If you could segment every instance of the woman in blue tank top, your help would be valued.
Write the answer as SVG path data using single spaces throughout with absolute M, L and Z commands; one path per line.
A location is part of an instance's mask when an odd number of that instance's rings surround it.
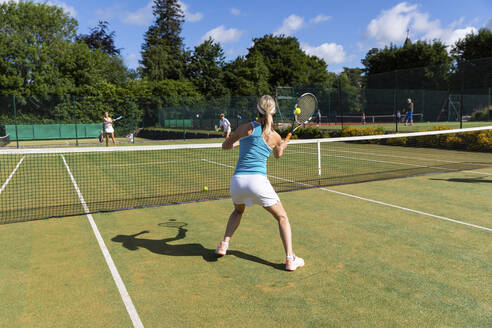
M 234 204 L 234 209 L 229 218 L 223 240 L 216 249 L 217 255 L 225 255 L 232 236 L 239 225 L 246 206 L 257 204 L 265 208 L 278 221 L 280 233 L 286 255 L 286 270 L 293 271 L 304 265 L 303 259 L 295 256 L 292 247 L 291 227 L 285 210 L 278 196 L 271 185 L 267 176 L 266 161 L 273 151 L 275 158 L 280 158 L 288 144 L 272 129 L 273 119 L 276 109 L 274 100 L 271 96 L 265 95 L 260 98 L 256 109 L 258 120 L 240 126 L 222 144 L 223 150 L 231 149 L 239 145 L 239 157 L 234 174 L 231 179 L 230 186 L 231 197 Z

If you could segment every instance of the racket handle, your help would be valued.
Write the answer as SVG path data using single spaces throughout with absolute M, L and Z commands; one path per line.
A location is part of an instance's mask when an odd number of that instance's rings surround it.
M 289 133 L 284 140 L 284 142 L 288 142 L 290 139 L 292 135 L 292 134 L 290 131 Z

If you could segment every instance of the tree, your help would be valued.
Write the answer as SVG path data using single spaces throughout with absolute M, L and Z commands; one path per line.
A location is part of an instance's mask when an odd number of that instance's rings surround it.
M 299 86 L 304 85 L 321 86 L 325 84 L 328 77 L 327 66 L 324 60 L 308 55 L 302 50 L 298 41 L 295 37 L 266 35 L 261 38 L 257 38 L 253 39 L 254 45 L 248 49 L 250 54 L 256 52 L 261 54 L 270 74 L 269 83 L 271 87 L 280 86 Z
M 76 39 L 87 44 L 91 50 L 98 49 L 107 54 L 111 56 L 116 56 L 120 55 L 120 49 L 117 49 L 114 42 L 115 32 L 113 31 L 109 33 L 107 32 L 108 26 L 108 21 L 99 21 L 98 25 L 90 29 L 91 33 L 89 34 L 83 34 L 79 35 Z
M 404 46 L 399 48 L 393 45 L 380 49 L 374 48 L 370 50 L 362 61 L 367 78 L 367 87 L 372 88 L 424 88 L 443 89 L 447 88 L 447 81 L 452 65 L 452 59 L 448 54 L 446 46 L 441 41 L 434 41 L 430 43 L 423 41 L 418 41 L 414 43 L 408 43 Z
M 350 85 L 354 87 L 361 88 L 364 86 L 363 76 L 364 70 L 360 68 L 353 68 L 343 67 L 344 71 L 343 72 L 347 77 L 349 79 Z
M 154 22 L 149 28 L 145 34 L 144 38 L 145 42 L 142 46 L 142 53 L 141 67 L 142 76 L 157 81 L 167 79 L 183 79 L 185 75 L 185 68 L 187 55 L 184 50 L 183 41 L 180 35 L 184 21 L 184 15 L 178 0 L 154 0 L 153 13 L 155 18 Z
M 207 98 L 217 98 L 222 97 L 229 93 L 223 84 L 223 68 L 225 61 L 224 53 L 220 44 L 215 42 L 210 38 L 199 45 L 195 47 L 188 66 L 188 74 L 189 78 L 202 94 Z
M 260 96 L 266 94 L 272 93 L 273 89 L 269 84 L 270 73 L 265 63 L 263 56 L 257 51 L 253 51 L 248 54 L 247 57 L 239 57 L 232 62 L 225 65 L 223 70 L 224 72 L 224 80 L 225 84 L 230 91 L 232 95 L 241 96 Z
M 44 4 L 23 1 L 18 3 L 12 2 L 0 4 L 0 60 L 0 93 L 8 95 L 16 94 L 18 113 L 25 121 L 47 122 L 51 120 L 73 122 L 73 95 L 78 99 L 101 96 L 99 103 L 92 101 L 85 102 L 91 106 L 82 106 L 77 115 L 81 121 L 100 118 L 101 102 L 105 101 L 105 91 L 124 87 L 128 80 L 127 70 L 119 56 L 111 56 L 99 49 L 90 49 L 86 43 L 75 41 L 77 22 L 57 7 Z M 11 116 L 11 112 L 7 113 L 0 107 L 0 115 Z
M 44 4 L 29 2 L 8 2 L 0 4 L 0 89 L 2 93 L 7 94 L 15 93 L 20 95 L 41 94 L 51 94 L 54 90 L 67 83 L 56 69 L 60 58 L 59 53 L 75 38 L 77 23 L 74 19 L 65 14 L 61 8 Z
M 469 93 L 483 93 L 484 91 L 479 89 L 492 87 L 492 80 L 489 72 L 492 72 L 492 31 L 486 28 L 481 28 L 477 34 L 473 33 L 466 35 L 464 39 L 458 40 L 451 51 L 452 56 L 456 59 L 456 73 L 453 78 L 452 83 L 454 89 L 461 90 L 462 87 L 468 89 L 478 89 L 474 91 L 466 91 Z
M 487 57 L 492 57 L 492 31 L 486 28 L 481 28 L 477 34 L 473 33 L 473 32 L 465 36 L 465 38 L 457 41 L 451 51 L 451 53 L 456 59 L 469 60 Z

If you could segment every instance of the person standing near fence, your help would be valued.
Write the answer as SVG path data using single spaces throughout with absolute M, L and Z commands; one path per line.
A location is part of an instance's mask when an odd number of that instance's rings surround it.
M 407 99 L 408 105 L 407 103 L 407 108 L 404 124 L 406 127 L 409 121 L 411 123 L 409 124 L 413 126 L 413 117 L 414 105 L 410 97 Z
M 114 135 L 113 121 L 111 117 L 109 117 L 109 113 L 107 112 L 105 112 L 104 121 L 104 127 L 106 142 L 106 147 L 108 147 L 108 141 L 109 136 L 111 136 L 113 143 L 114 146 L 116 146 Z
M 317 116 L 317 120 L 318 126 L 321 124 L 322 116 L 320 111 L 318 108 Z
M 221 113 L 220 116 L 219 128 L 222 129 L 225 138 L 227 139 L 229 136 L 231 132 L 231 125 L 228 119 L 227 119 L 223 113 Z

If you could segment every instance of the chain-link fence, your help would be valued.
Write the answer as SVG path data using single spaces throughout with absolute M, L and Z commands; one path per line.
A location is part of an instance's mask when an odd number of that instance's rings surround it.
M 413 120 L 415 124 L 430 122 L 486 122 L 492 120 L 492 57 L 468 61 L 459 61 L 452 67 L 431 66 L 362 76 L 360 82 L 342 83 L 340 77 L 329 87 L 323 88 L 307 86 L 280 86 L 271 91 L 278 105 L 275 122 L 288 122 L 292 120 L 295 101 L 302 93 L 313 92 L 318 98 L 320 116 L 317 112 L 312 120 L 321 127 L 338 129 L 348 125 L 369 124 L 385 124 L 398 129 L 398 124 L 402 122 L 409 108 L 408 99 L 413 103 Z M 204 101 L 203 97 L 168 99 L 150 94 L 137 96 L 94 97 L 65 95 L 61 96 L 19 96 L 9 95 L 0 97 L 0 136 L 10 135 L 10 141 L 21 140 L 67 138 L 94 138 L 102 131 L 104 111 L 114 118 L 122 116 L 115 124 L 115 135 L 123 136 L 142 128 L 153 127 L 172 130 L 216 130 L 219 123 L 219 114 L 224 113 L 234 128 L 240 124 L 255 119 L 258 96 L 227 97 Z

